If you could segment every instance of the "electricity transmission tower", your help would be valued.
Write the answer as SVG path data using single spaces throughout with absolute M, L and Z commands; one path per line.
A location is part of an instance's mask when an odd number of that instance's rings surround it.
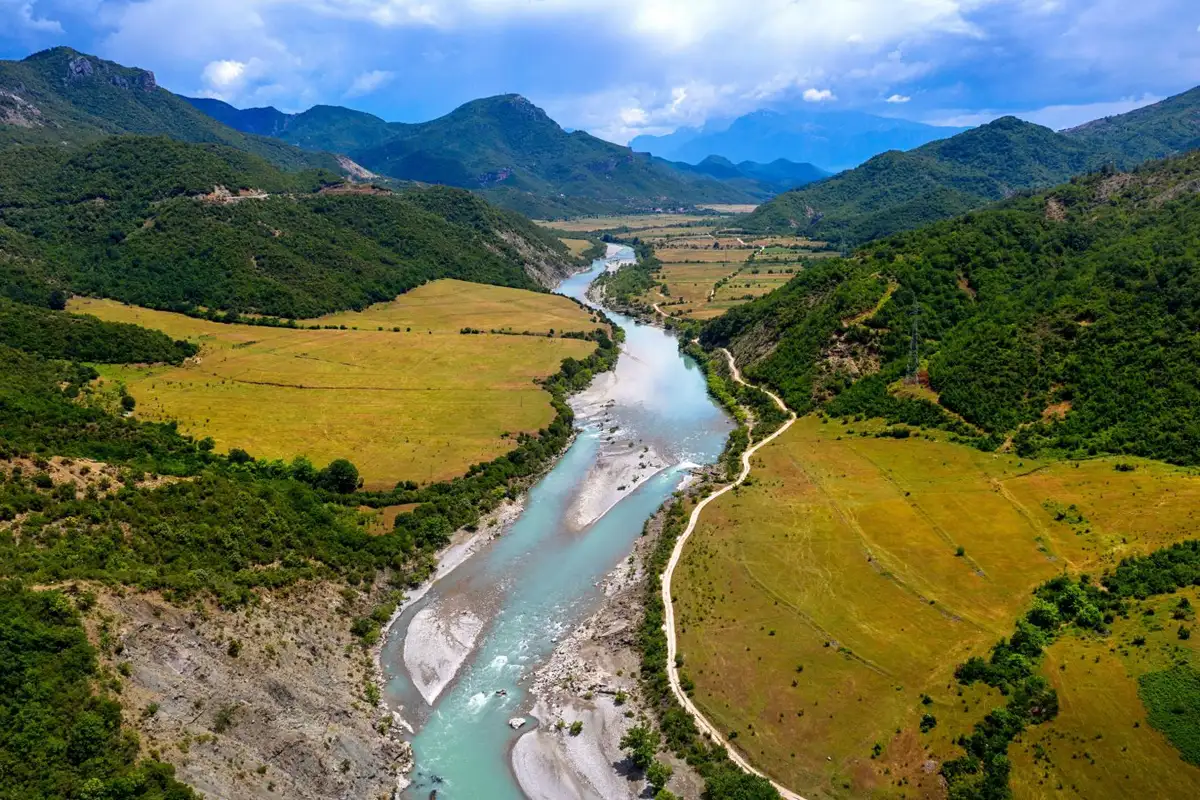
M 905 382 L 909 384 L 915 384 L 919 383 L 920 355 L 919 324 L 921 308 L 915 296 L 914 301 L 910 314 L 912 318 L 912 327 L 910 345 L 910 352 L 908 370 Z

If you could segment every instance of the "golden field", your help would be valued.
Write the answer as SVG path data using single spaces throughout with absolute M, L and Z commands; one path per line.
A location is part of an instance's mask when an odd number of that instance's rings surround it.
M 178 420 L 181 430 L 198 437 L 211 436 L 221 451 L 241 447 L 257 457 L 290 459 L 304 454 L 318 466 L 343 456 L 357 464 L 368 488 L 389 488 L 400 480 L 427 482 L 456 477 L 474 463 L 490 460 L 512 449 L 516 433 L 536 431 L 554 419 L 549 395 L 534 382 L 557 371 L 563 357 L 584 357 L 595 349 L 591 342 L 542 336 L 462 335 L 460 328 L 535 330 L 589 330 L 595 327 L 588 312 L 560 296 L 440 280 L 362 312 L 346 312 L 307 323 L 356 325 L 360 330 L 309 330 L 222 324 L 100 300 L 72 300 L 70 310 L 114 321 L 132 322 L 201 344 L 201 354 L 182 366 L 108 366 L 101 369 L 104 379 L 123 382 L 138 402 L 136 415 L 147 420 Z

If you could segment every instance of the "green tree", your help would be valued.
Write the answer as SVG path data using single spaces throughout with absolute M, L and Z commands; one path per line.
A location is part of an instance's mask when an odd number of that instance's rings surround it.
M 353 463 L 346 459 L 336 459 L 319 472 L 317 482 L 320 487 L 341 494 L 350 494 L 357 490 L 359 483 L 359 472 Z
M 632 763 L 640 769 L 647 770 L 654 761 L 660 740 L 657 732 L 643 725 L 639 725 L 631 728 L 624 734 L 619 743 L 622 750 L 626 752 Z
M 646 770 L 646 778 L 651 787 L 656 793 L 664 789 L 665 786 L 673 774 L 673 768 L 669 765 L 656 759 Z

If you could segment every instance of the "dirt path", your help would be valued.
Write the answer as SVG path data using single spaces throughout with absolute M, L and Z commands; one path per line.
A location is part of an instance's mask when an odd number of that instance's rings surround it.
M 681 688 L 679 670 L 676 666 L 677 641 L 671 592 L 671 580 L 686 543 L 696 526 L 702 511 L 709 503 L 743 483 L 751 472 L 751 457 L 763 446 L 769 443 L 786 431 L 796 420 L 796 416 L 777 395 L 760 387 L 789 417 L 788 421 L 768 437 L 750 446 L 742 455 L 742 471 L 735 481 L 713 492 L 698 503 L 691 515 L 687 526 L 678 539 L 662 577 L 662 596 L 665 612 L 665 630 L 667 638 L 667 668 L 670 686 L 677 700 L 692 717 L 700 730 L 709 734 L 713 740 L 726 748 L 732 761 L 744 770 L 768 780 L 785 800 L 805 800 L 802 796 L 773 781 L 770 777 L 753 767 L 745 757 L 730 745 L 716 728 L 703 715 Z M 723 347 L 721 350 L 727 358 L 733 380 L 744 385 L 750 385 L 743 378 L 731 353 Z

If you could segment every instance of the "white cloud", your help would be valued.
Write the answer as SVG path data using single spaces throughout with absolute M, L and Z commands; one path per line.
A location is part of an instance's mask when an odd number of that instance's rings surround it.
M 34 4 L 31 0 L 0 0 L 0 21 L 11 20 L 17 31 L 40 33 L 56 33 L 60 34 L 64 32 L 62 25 L 59 21 L 41 16 L 36 16 L 33 8 Z
M 886 102 L 892 104 L 902 104 L 910 101 L 912 97 L 899 94 L 893 94 L 886 99 Z
M 823 89 L 819 90 L 814 88 L 809 88 L 804 90 L 802 97 L 805 102 L 817 103 L 836 100 L 836 97 L 830 89 Z
M 357 97 L 373 93 L 390 82 L 395 78 L 395 73 L 391 71 L 379 70 L 373 70 L 358 75 L 354 80 L 344 96 L 349 97 Z
M 217 60 L 209 63 L 203 71 L 202 76 L 211 88 L 219 91 L 231 89 L 241 82 L 246 70 L 246 64 L 242 62 L 233 60 Z

